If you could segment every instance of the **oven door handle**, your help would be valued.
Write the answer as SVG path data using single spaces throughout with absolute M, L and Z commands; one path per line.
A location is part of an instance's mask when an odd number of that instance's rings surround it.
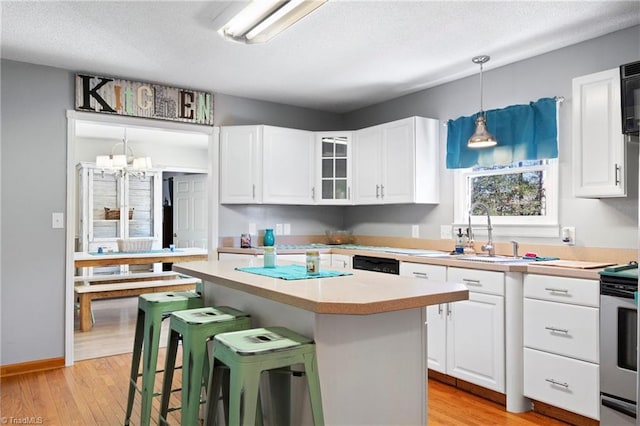
M 601 401 L 602 405 L 607 407 L 615 411 L 626 415 L 633 418 L 636 418 L 636 410 L 634 404 L 628 403 L 611 398 L 601 394 Z

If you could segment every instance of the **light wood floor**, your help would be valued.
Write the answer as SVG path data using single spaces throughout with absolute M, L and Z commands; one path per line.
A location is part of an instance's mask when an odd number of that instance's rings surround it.
M 131 353 L 137 306 L 137 298 L 95 301 L 93 307 L 96 321 L 91 332 L 76 332 L 74 351 L 76 362 L 73 367 L 45 372 L 20 375 L 3 379 L 0 388 L 1 400 L 0 413 L 7 418 L 42 417 L 44 425 L 121 425 L 125 415 Z M 500 425 L 519 426 L 542 425 L 562 425 L 565 424 L 532 412 L 520 414 L 507 413 L 504 407 L 434 380 L 429 380 L 429 425 L 467 425 L 471 426 Z M 136 397 L 132 424 L 136 424 L 139 417 L 139 397 Z M 158 401 L 154 401 L 153 418 L 154 425 L 158 416 Z M 163 324 L 162 345 L 165 346 L 167 324 Z M 172 424 L 180 424 L 176 414 L 172 415 Z M 161 349 L 159 363 L 164 363 L 164 349 Z M 172 405 L 180 405 L 176 395 L 172 401 Z M 158 377 L 155 389 L 160 390 L 161 383 Z M 179 383 L 180 375 L 177 371 L 175 380 Z
M 26 417 L 41 418 L 44 425 L 122 425 L 125 414 L 131 354 L 123 354 L 77 362 L 74 366 L 50 371 L 13 376 L 2 380 L 0 411 L 3 417 L 21 419 Z M 521 426 L 544 425 L 561 425 L 564 424 L 534 413 L 512 414 L 505 411 L 504 407 L 441 383 L 429 380 L 429 425 L 466 425 L 475 426 L 498 425 Z M 139 397 L 136 397 L 132 424 L 138 424 L 139 414 Z M 152 418 L 155 425 L 158 414 L 158 398 L 155 398 Z M 170 418 L 171 424 L 180 424 L 175 411 Z M 180 405 L 174 397 L 172 405 Z M 159 379 L 156 384 L 156 390 L 161 386 Z M 175 375 L 179 383 L 179 372 Z M 161 359 L 165 351 L 161 350 Z
M 95 322 L 91 330 L 87 332 L 79 331 L 78 314 L 75 319 L 74 346 L 74 360 L 76 361 L 112 355 L 128 353 L 132 351 L 135 325 L 137 313 L 137 297 L 93 301 L 92 306 Z M 164 321 L 162 326 L 161 339 L 161 347 L 166 346 L 168 330 L 168 321 Z

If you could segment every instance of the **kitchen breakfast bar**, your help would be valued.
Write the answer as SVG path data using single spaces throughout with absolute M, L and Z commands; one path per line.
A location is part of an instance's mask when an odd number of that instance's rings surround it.
M 325 420 L 327 425 L 424 425 L 427 421 L 427 348 L 425 306 L 468 299 L 468 291 L 463 284 L 441 282 L 359 270 L 350 271 L 348 276 L 287 280 L 238 271 L 237 267 L 262 266 L 262 259 L 226 261 L 199 261 L 172 265 L 174 270 L 203 280 L 205 304 L 211 306 L 231 306 L 251 314 L 253 327 L 283 326 L 315 339 Z M 293 382 L 292 391 L 291 424 L 312 424 L 305 387 L 300 393 Z

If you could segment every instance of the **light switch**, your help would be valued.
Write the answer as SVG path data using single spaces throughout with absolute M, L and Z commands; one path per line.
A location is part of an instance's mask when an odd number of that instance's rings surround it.
M 285 223 L 284 226 L 284 235 L 290 235 L 291 233 L 291 224 L 289 223 Z
M 63 228 L 64 228 L 64 214 L 61 212 L 53 212 L 52 215 L 52 228 L 56 229 Z

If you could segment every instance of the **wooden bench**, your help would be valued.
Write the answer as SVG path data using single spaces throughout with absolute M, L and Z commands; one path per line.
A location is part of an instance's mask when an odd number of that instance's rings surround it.
M 180 277 L 179 273 L 172 271 L 162 271 L 160 272 L 135 272 L 127 273 L 105 274 L 101 274 L 81 276 L 75 276 L 74 281 L 76 285 L 91 285 L 95 283 L 107 284 L 108 283 L 114 283 L 130 281 L 149 281 L 161 279 L 175 279 Z
M 87 285 L 80 285 L 75 287 L 74 291 L 79 300 L 80 310 L 80 331 L 90 331 L 92 327 L 91 312 L 91 300 L 136 296 L 147 293 L 173 291 L 185 291 L 194 290 L 200 280 L 195 278 L 185 277 L 186 278 L 134 281 Z

